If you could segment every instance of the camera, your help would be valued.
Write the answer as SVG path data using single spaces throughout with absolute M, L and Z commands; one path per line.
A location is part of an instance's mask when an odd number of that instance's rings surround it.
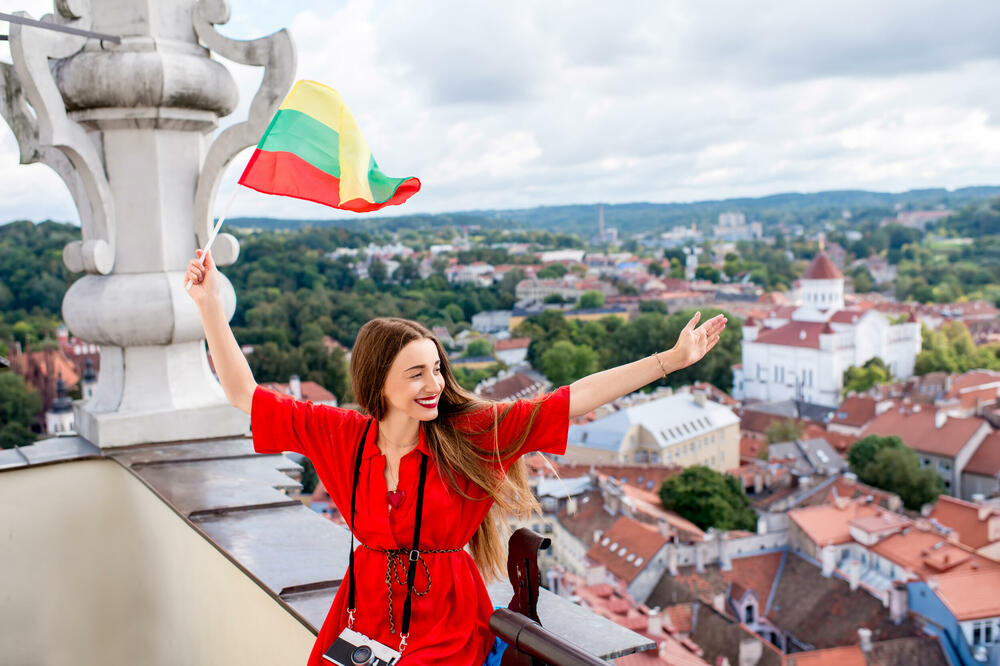
M 349 628 L 345 628 L 330 647 L 322 654 L 323 658 L 330 662 L 339 666 L 390 666 L 397 663 L 401 657 L 400 653 L 364 635 Z

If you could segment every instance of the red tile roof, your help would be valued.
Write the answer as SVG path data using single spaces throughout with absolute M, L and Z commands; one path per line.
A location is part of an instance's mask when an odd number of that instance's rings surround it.
M 938 576 L 937 594 L 959 621 L 963 621 L 1000 616 L 1000 595 L 996 594 L 1000 587 L 1000 568 L 994 568 L 987 571 L 974 571 Z
M 829 322 L 851 324 L 855 323 L 866 313 L 859 309 L 843 309 L 835 312 L 828 320 Z
M 834 545 L 850 542 L 850 521 L 859 518 L 878 515 L 882 510 L 861 500 L 855 500 L 800 508 L 788 512 L 788 517 L 816 544 L 821 547 L 830 544 Z
M 825 252 L 820 252 L 813 260 L 811 264 L 801 276 L 802 279 L 811 279 L 815 280 L 830 279 L 842 279 L 844 276 L 836 267 Z
M 814 423 L 809 423 L 804 427 L 802 438 L 804 440 L 818 438 L 823 439 L 839 453 L 846 453 L 852 444 L 859 439 L 854 436 L 835 432 L 827 431 L 824 427 Z
M 788 666 L 867 666 L 867 662 L 863 653 L 858 645 L 847 646 L 797 653 L 789 656 L 787 662 Z
M 515 349 L 524 349 L 528 348 L 531 342 L 531 337 L 520 337 L 496 341 L 495 350 L 500 351 Z
M 732 559 L 732 569 L 728 572 L 723 572 L 723 577 L 732 582 L 731 595 L 733 599 L 741 599 L 743 591 L 753 591 L 760 602 L 766 604 L 777 576 L 784 553 L 780 551 L 757 556 L 745 557 Z M 736 591 L 742 592 L 737 595 Z
M 831 420 L 831 423 L 854 427 L 861 427 L 871 421 L 875 416 L 876 403 L 875 399 L 867 396 L 850 396 L 843 401 Z
M 986 421 L 979 418 L 957 418 L 949 417 L 940 428 L 936 427 L 934 409 L 924 408 L 915 411 L 911 408 L 903 407 L 889 410 L 878 416 L 862 431 L 862 437 L 874 434 L 885 436 L 895 435 L 900 437 L 907 446 L 917 451 L 945 457 L 955 457 L 962 448 Z
M 740 442 L 740 454 L 741 458 L 756 459 L 761 451 L 766 447 L 766 441 L 764 440 L 752 437 L 741 437 Z
M 684 603 L 668 606 L 662 610 L 665 625 L 669 623 L 670 628 L 673 632 L 680 633 L 689 633 L 692 629 L 692 623 L 693 609 L 691 603 Z
M 963 472 L 981 475 L 996 478 L 1000 471 L 1000 431 L 996 431 L 985 438 L 966 465 Z
M 819 349 L 820 345 L 819 336 L 829 324 L 825 322 L 812 322 L 793 321 L 774 329 L 765 330 L 759 333 L 756 341 L 760 343 L 787 346 L 801 347 Z
M 1000 511 L 991 507 L 982 507 L 976 504 L 942 494 L 934 506 L 929 517 L 944 526 L 952 529 L 957 533 L 961 543 L 973 549 L 978 549 L 995 541 L 1000 541 Z M 994 527 L 994 535 L 990 533 L 991 522 Z
M 310 380 L 300 381 L 301 399 L 317 403 L 322 402 L 332 402 L 337 400 L 334 394 L 315 382 Z M 288 395 L 292 395 L 289 384 L 271 382 L 262 384 L 264 387 L 269 388 Z
M 603 534 L 600 541 L 593 544 L 586 554 L 587 558 L 603 566 L 619 580 L 629 583 L 638 575 L 660 548 L 668 542 L 655 528 L 623 516 L 616 521 L 608 531 Z
M 871 551 L 903 567 L 907 568 L 922 578 L 937 577 L 938 581 L 944 578 L 942 571 L 949 575 L 970 571 L 1000 570 L 1000 562 L 993 561 L 975 553 L 969 548 L 957 543 L 951 543 L 945 537 L 933 530 L 916 527 L 890 536 L 870 547 Z

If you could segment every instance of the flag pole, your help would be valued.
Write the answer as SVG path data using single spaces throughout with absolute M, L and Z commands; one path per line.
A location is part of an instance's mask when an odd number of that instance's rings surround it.
M 221 216 L 211 231 L 210 235 L 200 257 L 200 265 L 204 266 L 206 257 L 222 225 L 226 218 L 230 208 L 241 186 L 237 185 L 226 204 Z M 185 290 L 190 290 L 192 283 L 188 279 L 185 283 Z

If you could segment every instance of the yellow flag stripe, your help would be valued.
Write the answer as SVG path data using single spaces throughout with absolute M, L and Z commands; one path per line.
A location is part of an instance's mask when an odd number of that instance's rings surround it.
M 369 180 L 369 169 L 371 162 L 371 152 L 354 118 L 335 90 L 315 81 L 303 80 L 296 83 L 280 108 L 299 111 L 334 130 L 339 135 L 340 188 L 340 201 L 347 201 L 360 198 L 368 202 L 374 201 Z

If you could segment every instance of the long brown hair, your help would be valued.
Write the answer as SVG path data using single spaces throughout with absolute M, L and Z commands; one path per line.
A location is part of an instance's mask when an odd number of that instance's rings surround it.
M 388 404 L 382 391 L 389 369 L 402 348 L 413 340 L 426 339 L 433 341 L 439 353 L 444 386 L 438 402 L 438 418 L 421 423 L 427 444 L 440 474 L 455 491 L 470 499 L 460 488 L 457 477 L 463 476 L 482 489 L 494 503 L 469 543 L 471 553 L 486 580 L 501 577 L 506 569 L 506 536 L 509 532 L 506 517 L 512 515 L 524 518 L 541 509 L 528 485 L 526 468 L 522 460 L 516 460 L 505 476 L 497 463 L 516 455 L 523 445 L 538 413 L 540 402 L 530 413 L 527 425 L 514 441 L 501 448 L 496 436 L 498 425 L 508 414 L 512 405 L 485 400 L 461 387 L 456 380 L 448 362 L 447 354 L 433 333 L 417 322 L 400 318 L 377 318 L 369 321 L 360 329 L 351 355 L 350 370 L 355 401 L 379 422 L 386 416 Z M 472 432 L 458 430 L 453 417 L 491 408 L 494 422 L 484 430 Z M 493 449 L 486 449 L 473 443 L 472 437 L 493 434 Z

